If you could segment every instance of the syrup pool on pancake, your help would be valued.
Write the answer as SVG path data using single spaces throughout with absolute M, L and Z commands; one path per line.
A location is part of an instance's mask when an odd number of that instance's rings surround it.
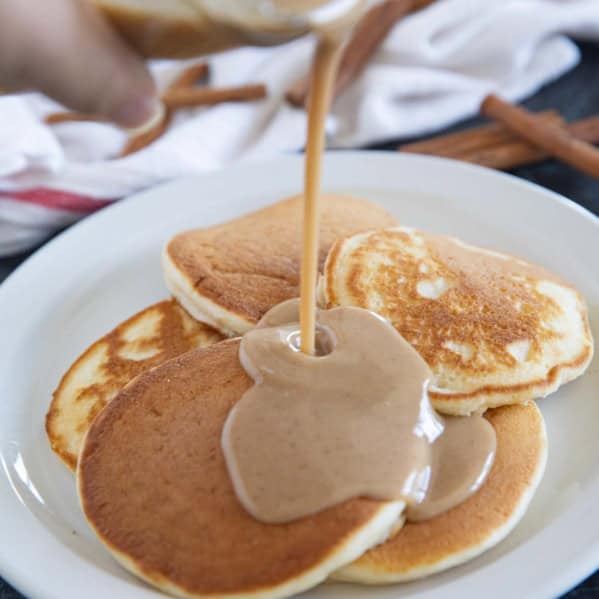
M 495 429 L 481 416 L 442 418 L 433 410 L 426 391 L 431 374 L 426 363 L 389 323 L 370 311 L 351 307 L 320 311 L 317 316 L 319 349 L 314 356 L 300 351 L 299 337 L 298 300 L 292 300 L 274 307 L 255 328 L 243 337 L 240 346 L 240 363 L 255 383 L 229 413 L 222 434 L 222 447 L 235 491 L 242 505 L 258 520 L 272 524 L 293 521 L 355 497 L 405 501 L 408 505 L 407 517 L 411 520 L 428 519 L 462 502 L 482 485 L 491 467 L 495 450 Z

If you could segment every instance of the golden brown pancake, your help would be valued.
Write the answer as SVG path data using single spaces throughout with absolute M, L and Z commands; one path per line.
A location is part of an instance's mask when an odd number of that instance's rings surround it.
M 576 289 L 542 268 L 505 254 L 468 245 L 454 238 L 429 235 L 406 227 L 395 228 L 350 236 L 337 242 L 328 256 L 319 291 L 321 301 L 327 308 L 348 305 L 370 309 L 387 318 L 427 362 L 433 373 L 430 396 L 436 409 L 444 413 L 462 415 L 490 407 L 521 402 L 547 395 L 584 372 L 592 357 L 593 346 L 584 299 Z
M 282 597 L 298 593 L 322 581 L 332 571 L 352 561 L 369 548 L 385 539 L 400 516 L 404 503 L 353 499 L 312 516 L 282 525 L 262 524 L 243 509 L 234 492 L 221 448 L 221 431 L 230 409 L 253 383 L 238 362 L 239 340 L 230 340 L 203 349 L 193 350 L 137 377 L 100 413 L 89 430 L 78 462 L 78 486 L 82 508 L 94 531 L 113 555 L 130 571 L 163 590 L 187 597 Z
M 299 269 L 301 252 L 302 196 L 296 196 L 225 224 L 206 229 L 197 229 L 178 234 L 167 243 L 163 256 L 163 265 L 167 286 L 180 303 L 197 319 L 210 324 L 225 334 L 233 335 L 246 333 L 274 305 L 299 295 Z M 364 200 L 325 193 L 321 198 L 322 204 L 320 235 L 320 267 L 322 268 L 328 251 L 337 238 L 360 231 L 395 225 L 396 221 L 383 208 Z
M 53 399 L 46 418 L 46 428 L 51 447 L 70 469 L 75 470 L 79 450 L 84 436 L 93 420 L 99 412 L 125 385 L 139 374 L 191 349 L 216 343 L 224 337 L 207 325 L 195 321 L 173 300 L 166 300 L 148 307 L 121 324 L 93 344 L 76 360 L 63 377 L 53 395 Z
M 495 428 L 497 438 L 496 456 L 490 474 L 481 488 L 466 501 L 454 508 L 427 521 L 405 524 L 399 533 L 381 545 L 370 550 L 355 562 L 332 576 L 337 579 L 372 584 L 382 584 L 412 580 L 455 566 L 475 557 L 501 541 L 516 525 L 523 516 L 542 477 L 547 455 L 547 444 L 543 418 L 535 403 L 500 407 L 486 411 L 485 416 Z

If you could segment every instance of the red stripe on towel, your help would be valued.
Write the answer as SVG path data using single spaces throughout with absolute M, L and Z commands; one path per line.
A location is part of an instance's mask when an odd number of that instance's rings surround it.
M 46 188 L 35 188 L 22 191 L 0 191 L 0 197 L 11 199 L 18 201 L 40 205 L 48 208 L 72 211 L 82 213 L 90 213 L 100 209 L 112 203 L 115 199 L 96 199 L 92 197 L 69 192 Z

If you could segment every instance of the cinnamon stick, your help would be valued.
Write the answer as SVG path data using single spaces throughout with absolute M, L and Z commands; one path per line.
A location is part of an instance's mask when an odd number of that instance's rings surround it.
M 509 103 L 494 95 L 488 95 L 481 105 L 481 113 L 488 117 L 500 122 L 517 134 L 543 150 L 549 155 L 557 158 L 592 177 L 599 178 L 599 151 L 587 142 L 576 138 L 566 129 L 557 125 L 543 122 L 535 115 L 518 106 Z
M 225 102 L 234 102 L 258 100 L 266 97 L 267 93 L 265 85 L 261 84 L 249 85 L 235 87 L 209 88 L 186 88 L 174 89 L 166 92 L 163 96 L 163 101 L 166 107 L 173 109 L 193 107 L 205 105 L 213 105 Z
M 525 141 L 514 141 L 514 142 L 503 144 L 493 147 L 474 150 L 470 153 L 454 157 L 457 159 L 466 162 L 500 170 L 506 170 L 540 162 L 548 157 L 546 153 L 542 150 Z
M 548 158 L 549 154 L 540 148 L 519 137 L 500 123 L 482 126 L 454 133 L 437 136 L 426 140 L 400 146 L 397 149 L 404 152 L 434 155 L 456 159 L 497 169 L 505 170 L 539 162 Z M 535 114 L 540 119 L 549 123 L 558 123 L 575 138 L 593 144 L 599 143 L 599 116 L 592 116 L 569 124 L 565 123 L 556 111 L 550 110 Z
M 457 157 L 458 155 L 516 141 L 520 139 L 511 131 L 501 124 L 494 123 L 453 133 L 442 135 L 416 142 L 399 146 L 398 149 L 404 152 L 436 155 L 437 156 Z M 538 113 L 539 118 L 547 122 L 564 122 L 556 111 L 550 110 Z
M 209 66 L 206 62 L 202 62 L 190 66 L 180 73 L 169 86 L 169 89 L 188 88 L 207 78 L 209 74 Z
M 599 116 L 592 116 L 569 124 L 566 127 L 570 134 L 583 141 L 593 144 L 599 143 Z
M 88 122 L 111 123 L 110 119 L 104 116 L 86 113 L 68 112 L 58 112 L 47 115 L 44 120 L 46 124 L 51 125 L 69 122 Z
M 179 88 L 167 90 L 162 98 L 163 103 L 167 109 L 189 108 L 193 107 L 213 105 L 225 102 L 240 101 L 249 101 L 264 98 L 267 94 L 266 87 L 262 84 L 233 87 L 211 88 Z M 99 115 L 70 112 L 61 112 L 48 115 L 44 121 L 48 124 L 54 124 L 79 121 L 110 122 L 107 118 Z
M 470 154 L 456 157 L 466 161 L 488 167 L 505 170 L 540 162 L 551 157 L 547 152 L 525 140 L 520 140 L 488 148 L 483 148 Z M 565 129 L 570 135 L 582 141 L 592 144 L 599 144 L 599 116 L 594 116 L 566 125 Z
M 387 0 L 369 9 L 356 26 L 352 35 L 344 50 L 340 64 L 333 94 L 333 100 L 362 72 L 370 58 L 379 47 L 395 24 L 403 17 L 432 3 L 435 0 Z M 295 107 L 305 107 L 309 92 L 310 80 L 309 75 L 300 79 L 290 87 L 286 94 L 287 101 Z

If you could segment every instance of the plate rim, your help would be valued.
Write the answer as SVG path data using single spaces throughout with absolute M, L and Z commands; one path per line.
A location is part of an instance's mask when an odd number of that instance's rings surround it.
M 0 284 L 0 321 L 5 313 L 1 308 L 13 287 L 20 285 L 20 281 L 37 262 L 63 245 L 69 243 L 69 239 L 90 227 L 94 228 L 102 219 L 109 220 L 118 217 L 120 211 L 132 210 L 148 196 L 170 192 L 195 180 L 199 186 L 206 177 L 222 177 L 226 175 L 233 179 L 236 172 L 250 170 L 274 168 L 277 163 L 288 162 L 297 163 L 304 160 L 302 154 L 293 154 L 258 162 L 234 164 L 223 169 L 177 179 L 135 194 L 123 201 L 119 201 L 71 226 L 42 246 L 29 257 Z M 528 192 L 543 196 L 591 224 L 599 234 L 599 216 L 565 196 L 536 184 L 505 173 L 444 158 L 405 154 L 389 151 L 334 151 L 326 153 L 325 170 L 329 162 L 362 160 L 386 162 L 393 161 L 436 165 L 454 170 L 460 170 L 467 176 L 486 177 L 506 182 Z M 565 572 L 549 578 L 538 592 L 539 598 L 565 592 L 599 567 L 599 538 L 593 545 L 582 550 L 582 558 L 570 563 Z M 38 577 L 31 575 L 31 568 L 26 564 L 20 564 L 18 559 L 2 558 L 0 562 L 0 575 L 20 592 L 33 596 L 58 596 L 42 584 Z M 9 475 L 1 468 L 0 484 L 10 486 Z M 97 568 L 87 563 L 87 569 L 97 573 Z M 530 544 L 535 538 L 526 541 L 518 549 Z M 75 557 L 79 557 L 75 552 L 65 547 Z M 0 514 L 0 520 L 4 520 L 6 514 Z M 5 551 L 0 551 L 0 559 L 4 555 Z M 84 561 L 79 558 L 77 567 Z M 53 542 L 60 542 L 51 535 Z M 37 525 L 44 526 L 37 520 Z

